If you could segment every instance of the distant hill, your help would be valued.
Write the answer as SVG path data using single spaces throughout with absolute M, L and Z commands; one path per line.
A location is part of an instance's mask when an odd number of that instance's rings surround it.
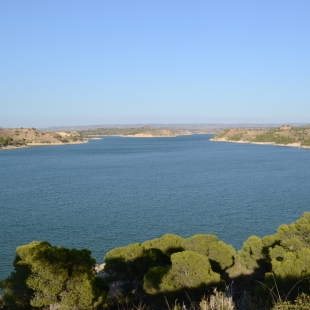
M 10 129 L 0 128 L 0 148 L 5 149 L 11 148 L 32 146 L 39 145 L 54 145 L 76 143 L 82 143 L 86 141 L 81 135 L 77 133 L 59 132 L 45 132 L 38 130 L 34 128 L 20 128 Z
M 223 141 L 245 143 L 251 143 L 283 145 L 289 146 L 302 147 L 306 148 L 310 147 L 310 126 L 297 127 L 293 127 L 288 125 L 284 125 L 276 128 L 268 129 L 249 129 L 237 128 L 227 129 L 211 138 L 211 140 L 216 141 Z
M 177 129 L 162 129 L 156 128 L 152 126 L 142 126 L 144 127 L 122 128 L 99 128 L 87 130 L 81 130 L 77 132 L 83 137 L 98 136 L 111 136 L 144 137 L 172 137 L 180 135 L 188 135 L 193 133 L 187 130 Z
M 190 123 L 186 124 L 182 123 L 174 124 L 159 124 L 148 123 L 144 124 L 111 124 L 89 125 L 63 126 L 56 126 L 44 128 L 40 128 L 41 130 L 56 131 L 71 131 L 73 130 L 78 131 L 91 130 L 101 128 L 134 128 L 150 126 L 155 128 L 164 129 L 168 129 L 172 128 L 176 129 L 197 130 L 204 130 L 210 133 L 215 133 L 219 132 L 224 129 L 231 128 L 266 128 L 264 129 L 279 127 L 281 124 L 272 123 L 268 124 L 239 123 L 232 124 L 220 123 Z M 308 124 L 294 123 L 290 123 L 290 126 L 304 126 Z

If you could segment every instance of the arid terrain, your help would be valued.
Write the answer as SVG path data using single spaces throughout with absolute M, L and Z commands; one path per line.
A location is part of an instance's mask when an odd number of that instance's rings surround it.
M 115 136 L 138 137 L 172 137 L 182 135 L 189 135 L 193 133 L 189 130 L 170 128 L 169 129 L 163 128 L 157 128 L 150 126 L 142 126 L 144 127 L 124 128 L 97 128 L 95 129 L 78 131 L 83 137 L 100 136 Z
M 309 148 L 310 146 L 310 126 L 300 127 L 293 127 L 288 125 L 284 125 L 276 128 L 268 129 L 245 129 L 237 128 L 227 129 L 211 138 L 212 141 L 220 141 L 242 143 L 269 144 L 288 146 L 296 147 Z
M 88 141 L 84 138 L 79 134 L 75 132 L 57 132 L 41 131 L 34 128 L 18 128 L 10 129 L 0 128 L 0 149 L 9 149 L 23 147 L 43 145 L 57 145 L 70 144 L 83 143 Z

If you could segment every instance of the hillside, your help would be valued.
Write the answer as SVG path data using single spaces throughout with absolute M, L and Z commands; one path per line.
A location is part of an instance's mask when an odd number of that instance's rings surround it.
M 310 127 L 292 127 L 287 125 L 283 125 L 283 126 L 275 128 L 269 129 L 244 129 L 238 128 L 226 129 L 221 133 L 211 138 L 212 141 L 220 141 L 231 142 L 244 143 L 267 144 L 272 144 L 277 145 L 298 147 L 305 148 L 310 148 Z
M 138 137 L 172 137 L 182 135 L 189 135 L 192 133 L 188 130 L 176 129 L 161 129 L 150 126 L 142 126 L 144 127 L 124 128 L 97 128 L 95 129 L 78 131 L 83 137 L 94 136 L 117 136 Z
M 34 128 L 22 128 L 8 129 L 0 128 L 0 149 L 7 149 L 23 147 L 43 145 L 57 145 L 79 143 L 83 143 L 87 141 L 82 136 L 77 133 L 57 132 L 46 132 L 37 130 Z

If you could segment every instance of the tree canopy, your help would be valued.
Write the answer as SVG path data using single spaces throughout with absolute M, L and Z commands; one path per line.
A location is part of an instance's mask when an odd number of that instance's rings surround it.
M 206 292 L 210 287 L 222 288 L 223 280 L 228 282 L 233 280 L 243 284 L 246 277 L 256 285 L 255 292 L 269 295 L 276 288 L 279 294 L 292 295 L 295 299 L 299 293 L 310 293 L 309 283 L 302 280 L 310 277 L 310 212 L 306 212 L 295 223 L 280 226 L 275 234 L 261 238 L 257 236 L 251 236 L 245 241 L 241 250 L 236 253 L 233 247 L 219 240 L 215 235 L 205 234 L 198 234 L 185 239 L 177 235 L 167 234 L 160 238 L 113 249 L 105 255 L 104 279 L 96 278 L 94 270 L 95 261 L 87 249 L 78 250 L 52 246 L 47 242 L 35 241 L 27 245 L 17 247 L 14 263 L 14 271 L 11 276 L 1 282 L 1 287 L 4 291 L 4 296 L 0 300 L 0 308 L 13 310 L 38 309 L 100 309 L 108 299 L 108 290 L 116 283 L 123 285 L 120 298 L 138 298 L 142 296 L 158 299 L 179 297 L 185 290 L 195 295 Z
M 207 234 L 198 234 L 186 239 L 185 238 L 184 247 L 186 250 L 190 250 L 208 257 L 213 267 L 213 269 L 217 269 L 218 271 L 223 270 L 233 265 L 236 254 L 234 248 L 230 245 L 225 244 L 223 241 L 218 241 L 218 239 L 215 235 Z
M 220 282 L 220 275 L 212 271 L 211 266 L 207 257 L 198 253 L 191 251 L 184 251 L 172 254 L 171 259 L 172 264 L 170 268 L 156 267 L 149 270 L 144 278 L 144 288 L 148 293 L 153 294 L 164 292 L 171 292 L 186 288 L 197 288 L 201 286 L 206 286 L 212 283 L 213 284 Z
M 91 256 L 90 250 L 85 249 L 81 250 L 62 248 L 64 247 L 53 247 L 47 242 L 41 242 L 35 241 L 29 244 L 17 247 L 16 252 L 16 258 L 14 262 L 15 272 L 7 279 L 2 282 L 2 286 L 5 292 L 5 302 L 17 309 L 29 308 L 30 305 L 34 307 L 40 308 L 48 306 L 52 309 L 85 309 L 92 305 L 96 292 L 94 282 L 94 273 L 93 269 L 95 261 Z M 20 299 L 20 295 L 24 296 L 22 305 Z

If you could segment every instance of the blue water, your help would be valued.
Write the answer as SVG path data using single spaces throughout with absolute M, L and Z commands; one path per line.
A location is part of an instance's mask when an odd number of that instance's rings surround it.
M 199 233 L 211 233 L 238 249 L 249 236 L 255 234 L 261 237 L 275 232 L 280 224 L 293 222 L 309 209 L 310 193 L 310 150 L 296 148 L 214 142 L 209 141 L 210 135 L 194 135 L 171 138 L 157 138 L 147 139 L 112 137 L 105 137 L 101 140 L 92 140 L 88 144 L 47 147 L 37 147 L 0 152 L 0 241 L 0 279 L 7 277 L 12 272 L 16 246 L 36 240 L 47 240 L 53 245 L 90 249 L 100 264 L 106 252 L 116 247 L 143 241 L 171 233 L 186 237 Z

